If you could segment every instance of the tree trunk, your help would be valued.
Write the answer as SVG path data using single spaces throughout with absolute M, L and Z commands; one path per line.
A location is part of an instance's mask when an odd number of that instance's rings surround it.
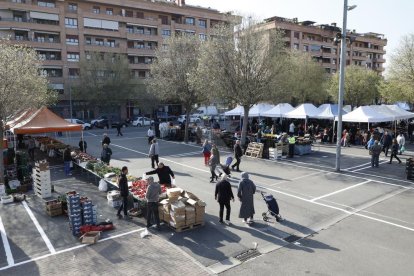
M 185 130 L 184 139 L 185 144 L 186 143 L 188 143 L 188 138 L 189 140 L 188 134 L 189 124 L 190 114 L 190 110 L 188 107 L 186 110 Z
M 244 147 L 245 146 L 247 134 L 247 130 L 248 120 L 249 111 L 250 107 L 248 105 L 244 105 L 246 106 L 243 106 L 244 110 L 243 123 L 242 128 L 241 143 Z
M 4 130 L 3 121 L 1 117 L 0 119 L 0 146 L 1 144 L 0 151 L 0 159 L 1 157 L 0 164 L 0 184 L 4 184 L 4 164 L 3 151 L 4 153 L 3 146 Z

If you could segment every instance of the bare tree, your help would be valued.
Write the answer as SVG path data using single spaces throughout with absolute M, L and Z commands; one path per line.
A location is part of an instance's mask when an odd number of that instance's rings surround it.
M 404 36 L 401 40 L 399 46 L 391 56 L 390 64 L 387 70 L 387 81 L 381 87 L 381 93 L 385 99 L 395 101 L 407 101 L 414 102 L 414 33 Z
M 160 100 L 165 101 L 172 100 L 182 104 L 185 109 L 186 115 L 184 140 L 188 143 L 188 133 L 189 117 L 190 113 L 196 104 L 205 101 L 205 95 L 193 85 L 196 71 L 198 67 L 198 63 L 200 51 L 200 41 L 197 37 L 188 35 L 170 37 L 166 42 L 168 46 L 167 49 L 158 48 L 155 55 L 157 57 L 151 66 L 151 73 L 152 77 L 147 82 L 149 91 L 156 95 Z
M 346 67 L 345 83 L 344 92 L 344 99 L 345 103 L 350 105 L 354 107 L 367 104 L 372 104 L 379 100 L 379 92 L 378 88 L 381 78 L 377 73 L 370 69 L 359 66 L 353 65 Z M 330 82 L 329 91 L 333 98 L 337 99 L 337 95 L 339 87 L 339 74 L 337 73 L 331 78 Z
M 28 109 L 37 108 L 56 101 L 57 95 L 54 91 L 48 90 L 48 82 L 45 76 L 40 74 L 41 61 L 34 50 L 20 45 L 13 45 L 9 40 L 0 40 L 0 122 L 0 139 L 1 143 L 0 156 L 3 156 L 3 143 L 5 124 L 8 119 Z M 4 183 L 4 164 L 2 160 L 0 163 L 0 183 Z
M 218 98 L 233 104 L 238 104 L 244 108 L 244 116 L 242 132 L 242 144 L 245 144 L 246 138 L 249 109 L 255 104 L 265 101 L 273 101 L 278 98 L 278 93 L 282 86 L 280 81 L 283 70 L 283 64 L 286 57 L 283 39 L 283 34 L 279 31 L 271 31 L 263 30 L 262 26 L 250 17 L 242 20 L 234 29 L 232 24 L 225 24 L 217 26 L 211 33 L 210 40 L 203 44 L 200 65 L 198 71 L 197 84 L 207 95 L 207 93 L 213 98 Z
M 108 53 L 91 53 L 89 58 L 81 60 L 80 65 L 80 78 L 79 85 L 74 87 L 74 99 L 85 102 L 87 106 L 98 106 L 102 108 L 115 107 L 119 107 L 121 104 L 134 97 L 134 94 L 139 94 L 139 86 L 131 75 L 128 60 L 124 55 Z

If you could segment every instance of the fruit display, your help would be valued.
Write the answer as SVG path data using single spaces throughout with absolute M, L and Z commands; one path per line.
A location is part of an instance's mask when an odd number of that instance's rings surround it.
M 148 186 L 148 182 L 147 181 L 142 179 L 143 180 L 137 180 L 133 182 L 131 187 L 129 189 L 131 194 L 135 195 L 133 196 L 141 200 L 145 199 L 145 195 L 147 191 Z M 161 193 L 165 193 L 167 191 L 167 187 L 165 185 L 161 185 Z
M 82 152 L 78 150 L 73 150 L 74 154 L 73 159 L 74 159 L 80 162 L 95 161 L 96 161 L 96 158 L 86 153 Z

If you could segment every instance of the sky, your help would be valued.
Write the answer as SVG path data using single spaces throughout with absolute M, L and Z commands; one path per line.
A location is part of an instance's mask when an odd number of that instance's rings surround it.
M 342 27 L 344 0 L 186 0 L 186 4 L 212 8 L 223 12 L 232 11 L 245 16 L 251 16 L 262 19 L 277 16 L 289 18 L 293 18 L 297 17 L 299 21 L 309 20 L 314 21 L 318 24 L 328 24 L 336 22 L 338 27 Z M 403 36 L 414 32 L 414 0 L 348 0 L 348 5 L 357 5 L 356 8 L 348 12 L 347 29 L 351 30 L 355 29 L 357 33 L 362 33 L 371 32 L 384 34 L 388 41 L 386 49 L 387 54 L 384 58 L 389 59 L 389 54 L 397 49 L 400 40 Z

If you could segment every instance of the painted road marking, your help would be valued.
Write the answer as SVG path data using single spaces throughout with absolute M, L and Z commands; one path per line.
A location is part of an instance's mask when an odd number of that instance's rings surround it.
M 316 172 L 309 174 L 298 177 L 293 178 L 289 180 L 285 180 L 272 184 L 268 185 L 271 186 L 277 186 L 277 185 L 285 183 L 290 182 L 304 178 L 309 177 L 315 175 L 321 174 L 324 172 L 319 171 L 317 172 Z M 329 174 L 331 173 L 326 173 Z
M 352 189 L 354 188 L 368 183 L 372 181 L 368 180 L 358 184 L 353 185 L 343 189 L 337 190 L 337 191 L 326 194 L 312 199 L 311 201 L 313 202 L 320 199 L 334 195 L 350 189 Z
M 355 172 L 366 169 L 371 168 L 372 168 L 372 165 L 369 166 L 360 168 L 358 169 L 348 171 L 350 172 Z M 390 161 L 387 160 L 383 160 L 385 161 L 379 162 L 379 164 L 383 164 Z
M 46 244 L 46 245 L 51 253 L 56 253 L 56 251 L 52 244 L 37 220 L 34 215 L 29 206 L 28 206 L 26 201 L 23 201 L 22 204 L 35 225 L 42 238 Z
M 177 158 L 189 156 L 195 155 L 199 155 L 202 156 L 202 155 L 201 151 L 194 151 L 196 152 L 191 152 L 179 154 L 173 155 L 169 155 L 169 157 Z
M 9 267 L 14 265 L 14 259 L 11 250 L 10 246 L 5 229 L 2 220 L 0 216 L 0 231 L 1 237 L 6 255 L 8 266 Z

